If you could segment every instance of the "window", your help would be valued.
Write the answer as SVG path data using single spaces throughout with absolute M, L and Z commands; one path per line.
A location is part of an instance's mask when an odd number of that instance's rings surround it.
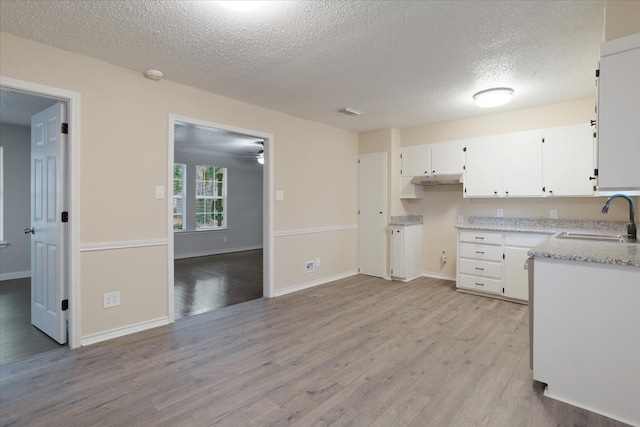
M 225 213 L 226 197 L 226 168 L 210 166 L 202 166 L 198 165 L 196 168 L 196 177 L 195 181 L 196 189 L 196 230 L 208 229 L 226 227 L 226 217 Z
M 185 229 L 184 218 L 184 210 L 185 206 L 184 202 L 185 188 L 186 168 L 186 164 L 175 163 L 173 171 L 173 230 L 181 230 Z

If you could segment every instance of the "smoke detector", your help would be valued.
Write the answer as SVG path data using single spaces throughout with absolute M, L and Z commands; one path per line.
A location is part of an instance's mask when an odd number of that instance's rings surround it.
M 346 107 L 339 109 L 338 112 L 350 116 L 359 116 L 363 113 L 362 112 L 349 107 Z
M 145 70 L 144 75 L 145 77 L 151 80 L 157 81 L 161 80 L 164 76 L 164 75 L 160 70 L 154 69 L 149 69 Z

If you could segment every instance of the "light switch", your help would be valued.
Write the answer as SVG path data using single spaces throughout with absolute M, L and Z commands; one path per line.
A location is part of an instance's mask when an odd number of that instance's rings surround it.
M 280 201 L 283 200 L 284 200 L 284 191 L 282 190 L 277 190 L 276 193 L 276 200 Z
M 160 186 L 156 186 L 155 191 L 155 195 L 157 199 L 161 199 L 164 198 L 164 187 L 159 185 Z

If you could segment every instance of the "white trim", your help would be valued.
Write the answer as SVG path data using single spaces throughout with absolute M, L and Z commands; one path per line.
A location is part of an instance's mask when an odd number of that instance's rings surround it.
M 334 275 L 308 282 L 296 285 L 291 286 L 274 292 L 274 297 L 279 297 L 291 293 L 314 287 L 338 280 L 354 276 L 358 274 L 357 270 L 354 270 Z
M 81 345 L 85 346 L 112 339 L 139 332 L 161 326 L 169 324 L 168 317 L 162 317 L 155 319 L 149 320 L 101 332 L 88 335 L 81 338 Z
M 111 250 L 134 248 L 158 246 L 164 246 L 169 244 L 168 239 L 148 239 L 146 240 L 137 240 L 114 242 L 87 243 L 80 245 L 80 251 L 83 252 Z
M 272 134 L 215 123 L 178 115 L 170 113 L 168 123 L 168 150 L 167 154 L 168 162 L 167 188 L 172 188 L 173 184 L 174 142 L 175 137 L 174 132 L 175 121 L 178 121 L 206 127 L 211 127 L 237 133 L 254 136 L 264 139 L 263 192 L 263 296 L 269 298 L 274 297 L 274 197 L 274 157 L 275 140 Z M 174 310 L 174 234 L 172 220 L 173 216 L 171 199 L 167 198 L 167 212 L 168 258 L 168 290 L 167 300 L 168 321 L 171 323 L 175 321 Z
M 637 421 L 623 418 L 615 414 L 595 408 L 589 405 L 586 405 L 580 402 L 577 402 L 571 399 L 567 399 L 549 392 L 548 385 L 546 385 L 543 394 L 546 397 L 592 412 L 606 417 L 632 426 L 639 424 L 633 424 Z
M 69 126 L 68 143 L 68 160 L 69 174 L 68 179 L 70 220 L 69 225 L 69 245 L 68 249 L 69 261 L 69 286 L 68 291 L 69 309 L 68 313 L 69 329 L 68 339 L 69 347 L 73 349 L 80 346 L 81 336 L 81 298 L 80 275 L 80 204 L 81 161 L 81 93 L 25 81 L 4 76 L 0 76 L 0 87 L 29 92 L 38 95 L 58 98 L 67 101 Z
M 423 271 L 421 275 L 423 277 L 427 277 L 446 280 L 455 281 L 456 281 L 456 277 L 455 275 L 451 275 L 436 273 L 431 272 Z
M 263 245 L 258 245 L 256 246 L 241 247 L 233 248 L 229 248 L 214 250 L 199 252 L 188 253 L 176 255 L 174 255 L 174 260 L 192 258 L 222 254 L 239 252 L 263 249 Z
M 31 272 L 32 271 L 29 270 L 25 271 L 21 271 L 5 273 L 1 273 L 0 276 L 0 281 L 19 279 L 26 278 L 30 278 L 31 276 Z
M 352 225 L 338 226 L 332 226 L 312 228 L 302 229 L 298 229 L 278 231 L 274 232 L 274 237 L 290 236 L 295 235 L 300 235 L 331 232 L 347 230 L 358 229 L 357 223 Z

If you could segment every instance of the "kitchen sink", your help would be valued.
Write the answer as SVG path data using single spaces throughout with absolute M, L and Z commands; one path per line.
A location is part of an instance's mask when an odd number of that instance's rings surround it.
M 609 234 L 587 233 L 563 232 L 556 236 L 557 239 L 572 240 L 580 241 L 601 242 L 626 243 L 625 237 L 617 234 Z

